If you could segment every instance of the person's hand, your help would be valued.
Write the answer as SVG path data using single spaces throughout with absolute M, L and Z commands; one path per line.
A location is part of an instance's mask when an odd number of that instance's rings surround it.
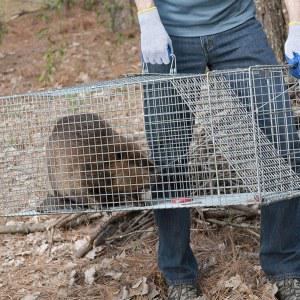
M 290 72 L 293 76 L 299 79 L 300 77 L 300 24 L 296 23 L 298 24 L 290 24 L 289 28 L 289 32 L 287 40 L 285 44 L 285 54 L 287 62 L 291 67 Z
M 141 32 L 141 50 L 143 58 L 144 63 L 157 64 L 170 64 L 170 53 L 173 53 L 172 42 L 163 25 L 157 10 L 155 7 L 152 8 L 139 13 L 138 16 Z

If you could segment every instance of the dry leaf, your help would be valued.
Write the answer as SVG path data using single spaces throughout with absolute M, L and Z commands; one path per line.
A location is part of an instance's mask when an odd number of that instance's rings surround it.
M 95 259 L 96 255 L 96 248 L 93 249 L 86 254 L 85 257 L 91 260 Z
M 111 266 L 111 264 L 113 260 L 113 258 L 104 258 L 99 265 L 100 270 L 101 268 L 103 269 L 110 268 Z
M 23 265 L 24 265 L 25 260 L 22 256 L 20 259 L 16 259 L 14 265 L 16 266 L 14 267 L 19 267 Z
M 224 286 L 227 288 L 230 288 L 234 290 L 238 288 L 242 283 L 242 281 L 240 275 L 237 275 L 230 278 L 230 279 L 224 282 Z
M 65 265 L 64 269 L 67 271 L 70 271 L 74 269 L 74 268 L 78 265 L 73 262 L 69 262 Z
M 143 282 L 143 278 L 141 278 L 131 287 L 134 289 L 138 288 L 141 284 Z
M 25 297 L 21 298 L 21 300 L 37 300 L 40 294 L 40 292 L 34 292 L 36 293 L 26 295 Z
M 87 73 L 81 72 L 80 72 L 79 76 L 77 78 L 77 82 L 81 82 L 86 83 L 90 81 L 89 75 Z
M 100 246 L 101 247 L 96 247 L 94 248 L 85 255 L 85 257 L 91 260 L 94 260 L 99 254 L 100 253 L 103 251 L 104 247 Z
M 139 296 L 143 296 L 148 295 L 149 291 L 149 285 L 147 283 L 147 278 L 145 277 L 143 277 L 137 281 L 138 282 L 134 284 L 130 290 L 130 297 Z
M 45 253 L 48 248 L 48 244 L 47 243 L 43 243 L 41 246 L 36 249 L 36 253 L 39 255 L 43 255 Z
M 74 245 L 75 250 L 76 252 L 78 251 L 88 243 L 87 240 L 83 239 L 79 239 L 81 240 L 77 240 Z
M 96 270 L 95 267 L 92 267 L 90 268 L 84 272 L 85 279 L 85 283 L 89 284 L 90 285 L 94 283 L 96 274 Z
M 119 294 L 115 300 L 130 300 L 130 297 L 128 288 L 125 286 L 123 286 Z
M 73 270 L 70 275 L 69 284 L 70 287 L 77 283 L 80 277 L 78 272 L 75 270 Z
M 154 284 L 150 284 L 149 287 L 150 291 L 148 295 L 148 299 L 151 300 L 157 299 L 158 300 L 160 295 L 160 293 L 157 288 Z
M 106 276 L 111 277 L 115 280 L 119 280 L 121 277 L 123 273 L 114 271 L 113 270 L 108 272 L 107 272 L 103 275 Z
M 119 259 L 123 260 L 121 259 L 125 259 L 126 255 L 126 251 L 124 250 L 120 253 L 122 254 L 117 255 L 116 257 L 117 261 Z
M 276 284 L 275 283 L 273 284 L 269 282 L 264 285 L 262 296 L 261 299 L 264 300 L 271 300 L 276 299 L 275 296 L 278 291 L 278 288 Z

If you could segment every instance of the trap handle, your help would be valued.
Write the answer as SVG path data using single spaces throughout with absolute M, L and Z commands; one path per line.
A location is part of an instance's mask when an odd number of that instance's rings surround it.
M 174 53 L 173 52 L 170 56 L 171 58 L 170 73 L 171 74 L 177 74 L 177 66 L 176 57 Z
M 175 54 L 171 52 L 170 48 L 168 48 L 169 55 L 170 59 L 170 69 L 169 74 L 173 75 L 176 74 L 177 74 L 177 67 L 176 58 Z M 148 64 L 144 62 L 144 60 L 143 59 L 142 66 L 142 74 L 149 74 Z

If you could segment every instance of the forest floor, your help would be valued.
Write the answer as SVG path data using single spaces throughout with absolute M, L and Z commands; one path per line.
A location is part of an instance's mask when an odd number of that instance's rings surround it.
M 95 249 L 83 258 L 76 258 L 74 251 L 99 223 L 103 222 L 108 217 L 105 215 L 96 221 L 88 222 L 74 229 L 55 230 L 50 244 L 49 232 L 35 233 L 24 235 L 0 235 L 0 299 L 20 299 L 24 300 L 47 299 L 166 299 L 166 285 L 156 264 L 157 235 L 153 226 L 137 237 L 133 234 L 120 241 L 111 241 Z M 8 22 L 6 34 L 0 47 L 0 95 L 6 95 L 93 82 L 116 77 L 126 73 L 140 73 L 139 52 L 139 37 L 138 28 L 134 25 L 113 33 L 108 26 L 107 19 L 94 11 L 88 11 L 77 7 L 65 14 L 54 10 L 45 10 L 23 15 Z M 268 282 L 259 265 L 259 230 L 253 230 L 213 224 L 202 218 L 193 209 L 191 244 L 200 266 L 201 277 L 199 282 L 208 299 L 217 300 L 270 300 L 274 299 L 275 286 Z M 1 218 L 0 224 L 14 224 L 18 222 L 43 222 L 51 217 L 34 217 L 21 219 Z M 252 226 L 259 227 L 259 216 L 247 222 Z

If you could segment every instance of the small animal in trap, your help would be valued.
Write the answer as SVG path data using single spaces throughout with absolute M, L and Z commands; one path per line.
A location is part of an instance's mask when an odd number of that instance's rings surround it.
M 46 148 L 48 174 L 52 192 L 42 204 L 39 210 L 76 209 L 98 209 L 118 206 L 130 202 L 138 205 L 143 203 L 142 196 L 146 190 L 150 188 L 150 178 L 154 171 L 153 164 L 142 151 L 138 144 L 119 134 L 104 120 L 98 114 L 88 113 L 64 116 L 58 120 L 51 133 Z

